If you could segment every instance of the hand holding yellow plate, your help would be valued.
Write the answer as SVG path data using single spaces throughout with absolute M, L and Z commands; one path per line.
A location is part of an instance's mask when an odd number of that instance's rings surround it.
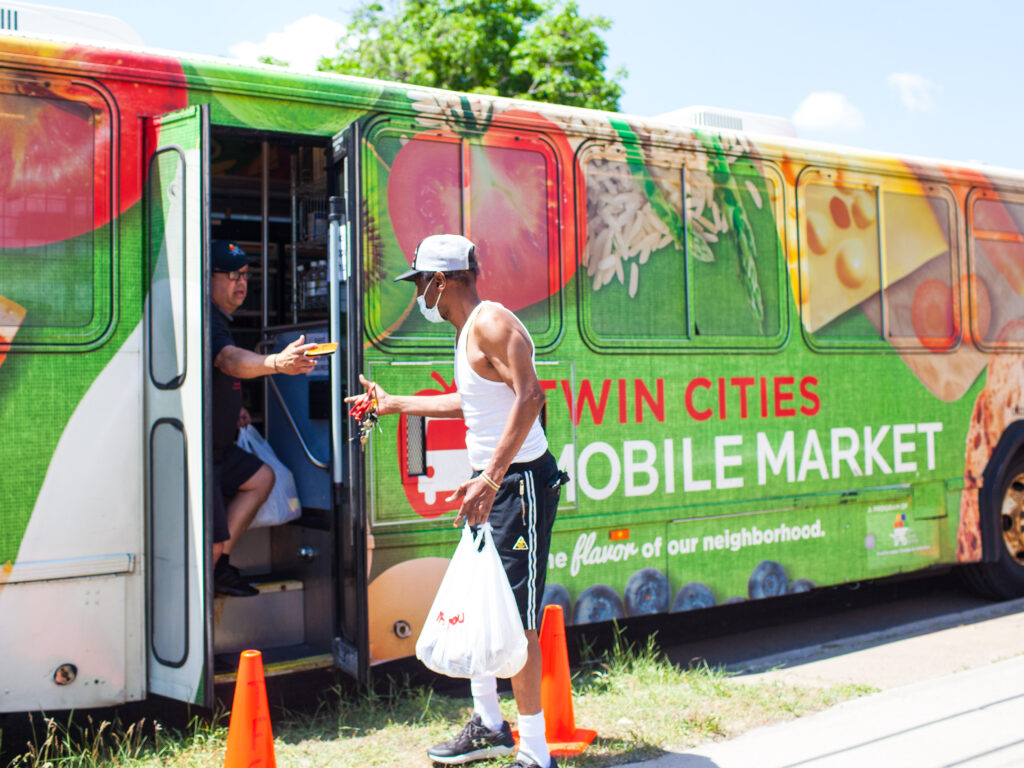
M 304 352 L 305 356 L 309 357 L 313 357 L 332 354 L 337 350 L 338 343 L 336 342 L 318 344 Z

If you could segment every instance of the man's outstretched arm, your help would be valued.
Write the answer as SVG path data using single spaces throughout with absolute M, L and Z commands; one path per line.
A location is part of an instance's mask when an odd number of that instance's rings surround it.
M 368 399 L 375 399 L 377 403 L 376 409 L 379 416 L 395 413 L 436 418 L 462 418 L 461 399 L 457 392 L 435 395 L 420 395 L 404 396 L 392 395 L 386 392 L 375 382 L 368 380 L 360 373 L 360 382 L 367 392 L 345 398 L 345 402 L 350 403 L 362 402 Z

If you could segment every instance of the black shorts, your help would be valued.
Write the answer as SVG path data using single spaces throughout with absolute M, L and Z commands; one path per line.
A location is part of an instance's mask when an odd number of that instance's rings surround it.
M 531 462 L 510 465 L 496 495 L 488 520 L 492 528 L 495 543 L 517 602 L 524 629 L 538 629 L 552 529 L 557 510 L 563 478 L 568 478 L 558 468 L 555 458 L 550 452 Z
M 228 540 L 230 536 L 227 518 L 227 504 L 238 492 L 240 487 L 258 472 L 263 464 L 262 460 L 233 443 L 226 451 L 223 462 L 213 464 L 213 521 L 214 531 L 213 542 L 218 543 Z

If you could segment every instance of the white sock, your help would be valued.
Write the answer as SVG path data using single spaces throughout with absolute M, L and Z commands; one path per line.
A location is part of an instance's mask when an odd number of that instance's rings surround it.
M 519 715 L 518 720 L 519 740 L 519 752 L 532 760 L 541 768 L 550 768 L 550 756 L 545 737 L 545 720 L 543 710 L 531 715 Z
M 501 730 L 503 719 L 500 709 L 495 677 L 480 677 L 471 679 L 471 689 L 474 705 L 474 710 L 480 717 L 483 725 L 492 731 L 496 732 Z

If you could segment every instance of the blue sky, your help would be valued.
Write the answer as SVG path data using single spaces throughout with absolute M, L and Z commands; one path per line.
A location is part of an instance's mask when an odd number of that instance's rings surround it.
M 777 115 L 794 120 L 799 136 L 870 149 L 954 160 L 973 161 L 1024 170 L 1024 138 L 1018 129 L 1024 110 L 1024 63 L 1018 52 L 1024 4 L 992 0 L 966 2 L 894 0 L 759 0 L 704 0 L 578 0 L 582 13 L 609 16 L 614 24 L 607 34 L 610 69 L 628 68 L 621 110 L 638 115 L 654 115 L 697 104 Z M 216 1 L 178 0 L 169 6 L 106 0 L 64 0 L 62 6 L 115 15 L 129 23 L 149 46 L 230 57 L 252 57 L 262 52 L 296 62 L 304 55 L 329 53 L 357 0 L 251 0 L 242 6 Z

